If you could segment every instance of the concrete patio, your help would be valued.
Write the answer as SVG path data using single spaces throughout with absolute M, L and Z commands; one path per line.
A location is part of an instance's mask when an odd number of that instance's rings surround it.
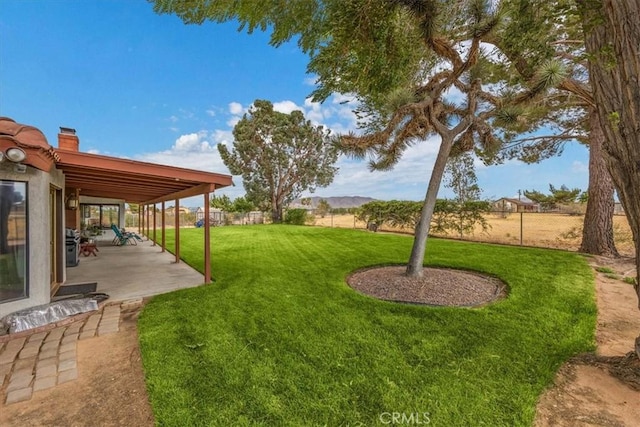
M 97 282 L 97 292 L 107 293 L 110 297 L 108 301 L 122 301 L 165 293 L 180 289 L 200 286 L 204 281 L 204 276 L 183 262 L 175 263 L 175 256 L 167 251 L 163 253 L 160 246 L 143 237 L 143 242 L 138 241 L 136 245 L 115 246 L 111 244 L 112 236 L 108 232 L 96 239 L 98 251 L 96 256 L 91 255 L 87 256 L 80 255 L 80 262 L 76 267 L 67 267 L 67 279 L 64 285 L 92 282 Z

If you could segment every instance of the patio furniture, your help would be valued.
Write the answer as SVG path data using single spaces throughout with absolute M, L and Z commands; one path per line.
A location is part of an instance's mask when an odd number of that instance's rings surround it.
M 123 234 L 127 234 L 132 236 L 138 241 L 143 242 L 143 241 L 142 237 L 137 234 L 138 233 L 133 232 L 129 232 L 124 229 L 121 229 L 121 231 Z
M 88 256 L 92 255 L 97 256 L 97 252 L 99 252 L 95 241 L 91 240 L 86 241 L 80 244 L 80 251 L 84 256 Z
M 111 229 L 115 232 L 115 236 L 112 242 L 113 245 L 122 246 L 128 244 L 133 245 L 137 245 L 137 240 L 143 241 L 140 237 L 136 238 L 132 233 L 124 232 L 118 228 L 115 224 L 111 224 Z

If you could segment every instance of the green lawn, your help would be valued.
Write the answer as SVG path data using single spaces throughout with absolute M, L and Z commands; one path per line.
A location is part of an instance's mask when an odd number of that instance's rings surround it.
M 407 262 L 412 242 L 410 237 L 341 229 L 268 225 L 211 228 L 214 284 L 155 297 L 145 308 L 139 320 L 141 348 L 148 390 L 157 424 L 171 426 L 231 425 L 350 426 L 390 425 L 395 412 L 398 422 L 438 426 L 504 426 L 531 425 L 538 396 L 550 384 L 557 369 L 569 356 L 594 349 L 595 307 L 592 273 L 581 256 L 565 252 L 429 239 L 426 264 L 477 270 L 498 276 L 510 286 L 509 298 L 481 309 L 441 308 L 384 302 L 358 294 L 347 286 L 344 278 L 353 270 L 378 264 Z M 187 262 L 201 269 L 203 229 L 185 229 L 181 231 L 181 254 Z

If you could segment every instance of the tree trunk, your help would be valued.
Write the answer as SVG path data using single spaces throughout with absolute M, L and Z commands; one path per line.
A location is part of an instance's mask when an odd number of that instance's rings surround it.
M 272 190 L 271 193 L 271 213 L 272 223 L 276 224 L 277 223 L 281 223 L 283 219 L 283 209 L 282 202 L 280 198 L 276 192 Z
M 635 246 L 637 278 L 635 288 L 640 309 L 640 266 L 638 262 L 640 250 L 640 0 L 578 0 L 582 17 L 586 49 L 589 56 L 589 67 L 590 79 L 601 124 L 606 138 L 603 145 L 609 171 L 623 206 L 631 228 Z M 636 339 L 635 351 L 640 358 L 640 349 Z
M 420 218 L 416 226 L 413 245 L 409 261 L 407 266 L 406 275 L 410 277 L 421 277 L 423 272 L 423 265 L 426 249 L 426 244 L 431 221 L 437 198 L 437 194 L 441 183 L 445 168 L 454 140 L 453 136 L 441 136 L 442 140 L 430 179 L 427 191 L 421 212 Z
M 277 223 L 281 223 L 282 221 L 282 208 L 277 206 L 272 208 L 272 223 L 276 224 Z
M 587 207 L 583 225 L 582 241 L 579 252 L 610 257 L 618 257 L 619 255 L 615 246 L 613 228 L 613 217 L 615 205 L 614 200 L 614 188 L 602 150 L 604 136 L 597 112 L 593 109 L 589 114 L 590 127 L 589 140 L 589 182 Z

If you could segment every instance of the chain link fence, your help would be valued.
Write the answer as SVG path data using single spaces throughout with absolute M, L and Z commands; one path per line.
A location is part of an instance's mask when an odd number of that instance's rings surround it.
M 430 233 L 437 237 L 480 242 L 561 249 L 573 251 L 577 251 L 581 245 L 584 215 L 580 213 L 495 211 L 485 216 L 489 226 L 485 232 L 479 225 L 470 233 Z M 212 226 L 259 224 L 267 222 L 264 213 L 256 211 L 246 214 L 225 212 L 212 210 L 209 215 Z M 634 247 L 631 231 L 625 215 L 619 214 L 613 217 L 614 240 L 619 253 L 624 256 L 634 256 Z M 352 214 L 336 214 L 328 213 L 324 215 L 316 215 L 311 224 L 318 226 L 360 229 L 364 230 L 368 229 L 366 222 L 359 220 Z M 202 226 L 203 214 L 180 212 L 179 217 L 180 227 L 193 227 Z M 378 232 L 394 232 L 413 234 L 414 229 L 390 227 L 384 224 L 376 228 Z M 125 214 L 125 228 L 137 228 L 139 219 L 137 214 Z M 172 212 L 165 214 L 165 227 L 174 228 L 175 217 Z M 161 227 L 161 212 L 156 212 L 156 226 Z M 154 225 L 151 217 L 149 227 Z
M 490 227 L 485 231 L 479 226 L 471 233 L 432 233 L 433 236 L 463 240 L 513 245 L 552 248 L 577 251 L 581 243 L 584 218 L 583 214 L 553 212 L 549 213 L 529 212 L 496 211 L 484 216 Z M 613 215 L 614 240 L 617 248 L 621 255 L 628 256 L 634 256 L 634 247 L 631 231 L 625 215 Z M 316 216 L 313 223 L 318 226 L 363 229 L 367 229 L 367 224 L 363 221 L 358 220 L 355 215 L 341 215 L 327 214 L 323 216 Z M 414 230 L 410 228 L 396 228 L 383 225 L 378 227 L 376 231 L 397 232 L 413 234 Z
M 234 213 L 210 210 L 210 223 L 212 226 L 233 225 L 260 224 L 264 222 L 264 213 L 256 211 L 245 214 L 241 213 Z M 181 211 L 178 219 L 180 228 L 197 227 L 203 226 L 204 221 L 204 212 L 187 212 Z M 139 214 L 125 213 L 125 228 L 137 228 L 139 225 Z M 174 228 L 176 219 L 174 212 L 165 212 L 165 228 Z M 156 212 L 156 227 L 161 227 L 162 221 L 162 212 Z M 153 228 L 153 218 L 150 214 L 149 221 L 149 227 Z M 143 223 L 147 221 L 146 215 L 142 219 Z

